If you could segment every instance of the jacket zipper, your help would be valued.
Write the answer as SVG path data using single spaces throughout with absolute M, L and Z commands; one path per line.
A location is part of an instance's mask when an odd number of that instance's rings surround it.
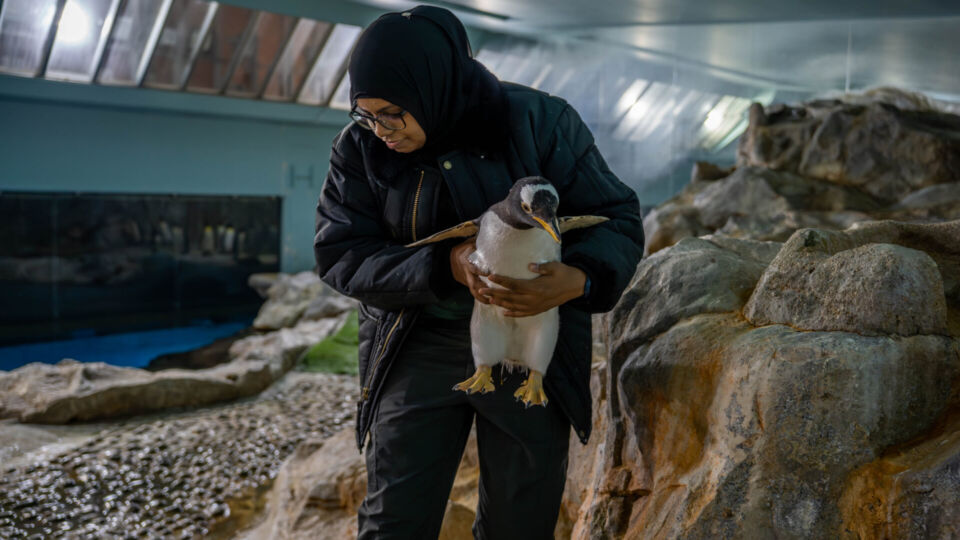
M 394 332 L 402 319 L 404 312 L 402 308 L 397 318 L 390 329 L 378 353 L 366 384 L 362 389 L 361 394 L 361 400 L 366 401 L 369 397 L 370 393 L 370 389 L 369 385 L 386 351 Z M 416 241 L 416 220 L 420 197 L 425 173 L 425 169 L 421 169 L 421 172 L 414 200 L 411 230 L 413 241 Z
M 421 169 L 421 174 L 419 180 L 418 186 L 415 194 L 412 218 L 412 223 L 411 227 L 412 231 L 412 237 L 413 241 L 417 241 L 416 230 L 417 218 L 417 214 L 421 191 L 424 177 L 425 173 L 425 169 Z
M 361 400 L 366 401 L 369 397 L 369 384 L 378 366 L 386 351 L 391 338 L 395 330 L 399 324 L 404 314 L 404 309 L 401 309 L 397 319 L 388 332 L 383 345 L 382 345 L 375 361 L 374 365 L 370 371 L 370 376 L 366 382 L 369 383 L 362 388 L 362 393 Z

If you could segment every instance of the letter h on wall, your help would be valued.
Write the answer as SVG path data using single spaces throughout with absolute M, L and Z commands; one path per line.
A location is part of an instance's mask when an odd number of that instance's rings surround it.
M 288 173 L 288 184 L 290 188 L 294 188 L 298 182 L 305 182 L 310 188 L 314 188 L 314 167 L 312 164 L 306 168 L 306 172 L 302 174 L 298 174 L 297 168 L 293 165 L 285 165 Z

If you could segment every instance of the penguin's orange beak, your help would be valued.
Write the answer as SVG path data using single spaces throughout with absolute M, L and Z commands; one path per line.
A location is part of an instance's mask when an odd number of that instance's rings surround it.
M 556 243 L 561 243 L 558 223 L 555 217 L 549 223 L 545 220 L 541 218 L 534 215 L 531 215 L 532 218 L 539 223 L 542 228 L 551 235 L 551 236 Z

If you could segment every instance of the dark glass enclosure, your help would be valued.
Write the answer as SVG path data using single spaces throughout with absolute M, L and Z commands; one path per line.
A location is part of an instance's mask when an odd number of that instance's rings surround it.
M 254 315 L 262 301 L 246 283 L 250 273 L 278 271 L 280 236 L 280 198 L 274 197 L 146 195 L 0 192 L 0 306 L 0 343 L 7 344 L 181 324 L 198 319 L 226 320 Z

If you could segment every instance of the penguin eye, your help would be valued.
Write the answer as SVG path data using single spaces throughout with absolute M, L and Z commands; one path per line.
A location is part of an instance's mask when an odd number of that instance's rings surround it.
M 521 206 L 524 211 L 529 213 L 531 210 L 531 206 L 527 203 L 522 201 Z

